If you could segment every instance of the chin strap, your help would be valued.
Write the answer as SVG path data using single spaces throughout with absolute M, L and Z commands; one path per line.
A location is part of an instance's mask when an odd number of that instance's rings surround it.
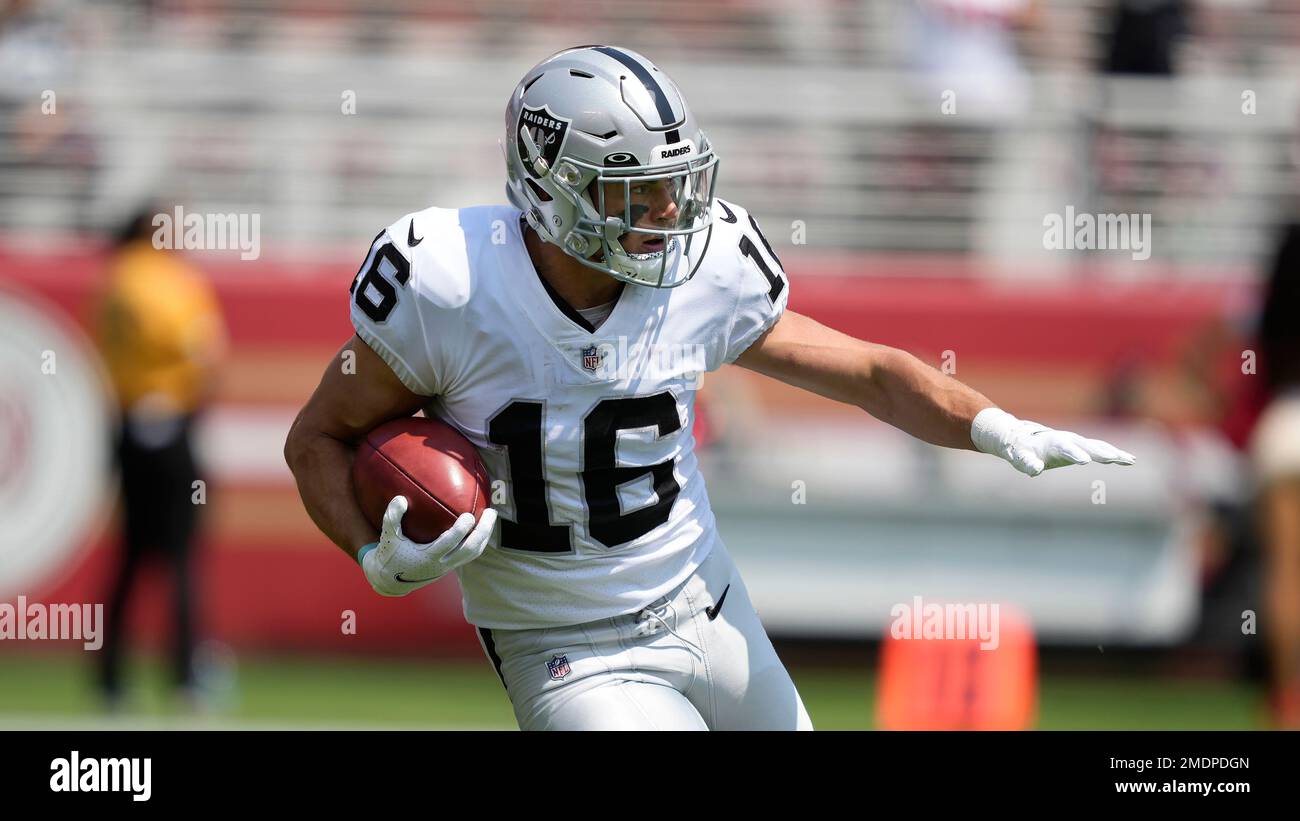
M 604 237 L 607 243 L 612 245 L 616 243 L 621 235 L 626 232 L 623 220 L 619 217 L 615 216 L 606 216 L 604 224 Z
M 540 178 L 544 178 L 550 174 L 550 168 L 545 159 L 541 157 L 541 151 L 532 138 L 528 133 L 526 128 L 520 125 L 520 139 L 521 143 L 525 148 L 529 156 L 529 163 Z

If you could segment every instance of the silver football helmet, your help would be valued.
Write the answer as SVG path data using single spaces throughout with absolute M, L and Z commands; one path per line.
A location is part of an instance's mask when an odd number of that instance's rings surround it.
M 507 169 L 507 195 L 538 234 L 584 264 L 624 281 L 657 287 L 676 287 L 692 277 L 711 236 L 711 215 L 718 159 L 674 82 L 646 58 L 630 50 L 607 46 L 585 46 L 562 50 L 529 70 L 511 95 L 505 114 L 506 135 L 502 143 Z

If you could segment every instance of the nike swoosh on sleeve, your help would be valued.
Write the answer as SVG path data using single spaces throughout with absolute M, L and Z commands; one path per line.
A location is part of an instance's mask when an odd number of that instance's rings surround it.
M 706 608 L 706 614 L 710 621 L 715 620 L 729 591 L 730 585 L 728 584 L 723 593 L 712 608 Z

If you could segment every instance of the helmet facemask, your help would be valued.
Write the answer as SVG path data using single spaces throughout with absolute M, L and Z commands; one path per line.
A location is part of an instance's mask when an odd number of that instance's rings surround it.
M 572 226 L 545 227 L 552 241 L 580 263 L 627 282 L 654 287 L 674 287 L 688 281 L 696 270 L 711 237 L 713 193 L 716 185 L 718 158 L 705 146 L 700 156 L 674 163 L 650 165 L 599 166 L 575 157 L 560 155 L 550 168 L 525 129 L 518 136 L 538 176 L 536 183 L 551 196 L 565 199 L 573 208 L 577 218 Z

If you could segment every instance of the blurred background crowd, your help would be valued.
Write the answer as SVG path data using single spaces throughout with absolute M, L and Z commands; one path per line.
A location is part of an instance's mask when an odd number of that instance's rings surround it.
M 1300 727 L 1300 476 L 1300 2 L 1292 0 L 667 0 L 658 3 L 401 0 L 100 2 L 0 0 L 0 598 L 106 603 L 111 634 L 99 656 L 0 640 L 0 725 L 83 719 L 104 707 L 133 717 L 171 715 L 163 680 L 180 685 L 185 707 L 224 721 L 511 726 L 510 709 L 464 620 L 453 580 L 401 601 L 382 600 L 309 522 L 280 454 L 285 432 L 331 355 L 348 337 L 347 290 L 375 231 L 417 208 L 505 202 L 500 136 L 506 97 L 526 68 L 565 46 L 608 41 L 643 52 L 677 80 L 721 155 L 719 193 L 757 214 L 791 278 L 791 307 L 856 336 L 908 349 L 1023 417 L 1099 436 L 1139 455 L 1134 469 L 1064 471 L 1028 480 L 986 456 L 930 448 L 860 414 L 740 372 L 709 375 L 704 390 L 704 469 L 724 537 L 819 726 Z M 991 671 L 943 672 L 943 659 L 911 658 L 887 641 L 891 607 L 915 599 L 1002 603 L 1020 616 L 1004 656 L 1029 685 L 1011 689 Z M 157 250 L 140 220 L 181 207 L 188 213 L 257 216 L 258 249 Z M 1150 253 L 1046 248 L 1045 217 L 1069 213 L 1150 215 Z M 123 686 L 123 654 L 130 650 L 157 686 Z M 363 687 L 390 693 L 389 706 L 358 712 Z M 988 694 L 952 707 L 971 688 Z

